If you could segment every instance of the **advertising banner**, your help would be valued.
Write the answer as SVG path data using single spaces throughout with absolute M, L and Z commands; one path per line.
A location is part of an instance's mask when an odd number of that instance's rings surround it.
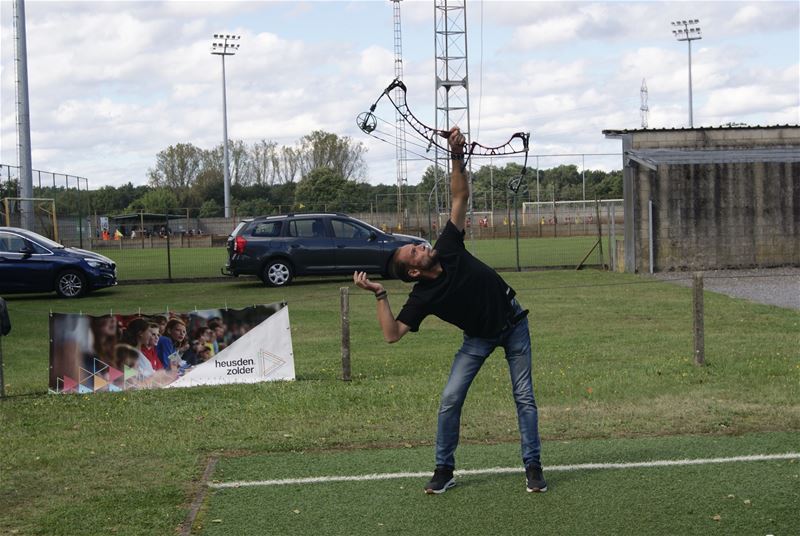
M 295 379 L 294 363 L 288 309 L 284 302 L 238 309 L 214 309 L 182 313 L 90 316 L 79 314 L 50 314 L 50 391 L 54 393 L 80 393 L 115 392 L 135 389 L 256 382 Z

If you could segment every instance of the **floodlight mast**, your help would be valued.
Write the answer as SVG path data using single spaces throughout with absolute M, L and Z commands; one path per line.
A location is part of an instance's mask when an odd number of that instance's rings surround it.
M 673 34 L 678 41 L 686 41 L 688 45 L 688 74 L 689 96 L 689 116 L 690 128 L 693 128 L 692 68 L 691 57 L 691 41 L 702 39 L 701 32 L 698 19 L 690 19 L 670 22 L 673 28 Z
M 239 42 L 240 36 L 229 34 L 214 34 L 211 49 L 211 55 L 220 55 L 222 62 L 222 86 L 223 108 L 223 147 L 224 163 L 223 167 L 224 177 L 224 214 L 225 218 L 231 218 L 230 179 L 228 143 L 227 124 L 226 88 L 225 65 L 225 56 L 231 56 L 235 54 L 239 47 Z

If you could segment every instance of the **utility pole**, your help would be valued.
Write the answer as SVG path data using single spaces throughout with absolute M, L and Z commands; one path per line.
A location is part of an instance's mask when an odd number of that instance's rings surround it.
M 30 121 L 28 83 L 25 11 L 25 0 L 14 0 L 14 28 L 15 32 L 16 72 L 18 154 L 19 178 L 21 192 L 17 195 L 23 198 L 20 203 L 20 210 L 21 214 L 20 227 L 34 231 L 33 196 Z
M 688 45 L 688 75 L 689 97 L 689 122 L 690 128 L 693 128 L 693 109 L 692 86 L 692 72 L 691 53 L 692 49 L 691 44 L 692 41 L 702 39 L 700 27 L 696 26 L 699 22 L 698 18 L 691 20 L 686 20 L 674 21 L 671 23 L 674 28 L 673 33 L 678 41 L 686 41 Z
M 223 166 L 224 180 L 224 214 L 225 218 L 231 218 L 230 179 L 228 144 L 227 123 L 226 88 L 225 65 L 225 56 L 231 56 L 235 54 L 239 47 L 238 41 L 240 36 L 228 34 L 214 34 L 212 45 L 211 54 L 220 56 L 222 60 L 222 86 L 223 108 L 223 148 L 224 162 Z

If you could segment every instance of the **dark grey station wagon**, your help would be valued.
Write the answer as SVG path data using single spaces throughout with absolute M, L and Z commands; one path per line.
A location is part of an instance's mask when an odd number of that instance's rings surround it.
M 295 276 L 350 274 L 358 270 L 387 277 L 389 257 L 395 249 L 407 244 L 428 243 L 424 239 L 414 236 L 386 233 L 362 221 L 341 213 L 294 213 L 286 215 L 257 217 L 240 222 L 228 238 L 227 245 L 229 259 L 222 271 L 226 276 L 257 275 L 269 286 L 287 286 Z

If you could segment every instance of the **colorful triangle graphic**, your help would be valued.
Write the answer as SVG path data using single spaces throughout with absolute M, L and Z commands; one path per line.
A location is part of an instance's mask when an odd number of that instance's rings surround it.
M 108 381 L 112 382 L 114 381 L 123 375 L 123 372 L 118 369 L 109 366 L 107 375 L 108 377 Z
M 78 384 L 75 380 L 68 376 L 64 376 L 63 381 L 63 386 L 61 392 L 71 392 L 75 390 Z
M 129 378 L 136 377 L 137 373 L 136 369 L 129 367 L 126 364 L 124 367 L 124 380 L 128 380 Z
M 78 393 L 83 394 L 93 393 L 92 392 L 92 390 L 88 387 L 85 386 L 81 384 L 79 385 L 78 386 Z
M 90 383 L 90 381 L 94 375 L 92 372 L 81 367 L 79 367 L 79 383 L 81 384 Z
M 94 377 L 94 390 L 95 392 L 101 390 L 109 383 L 99 375 Z
M 104 371 L 105 369 L 109 368 L 109 365 L 102 361 L 94 357 L 93 364 L 94 373 L 97 374 Z
M 108 384 L 108 391 L 111 392 L 120 392 L 124 390 L 113 384 Z

